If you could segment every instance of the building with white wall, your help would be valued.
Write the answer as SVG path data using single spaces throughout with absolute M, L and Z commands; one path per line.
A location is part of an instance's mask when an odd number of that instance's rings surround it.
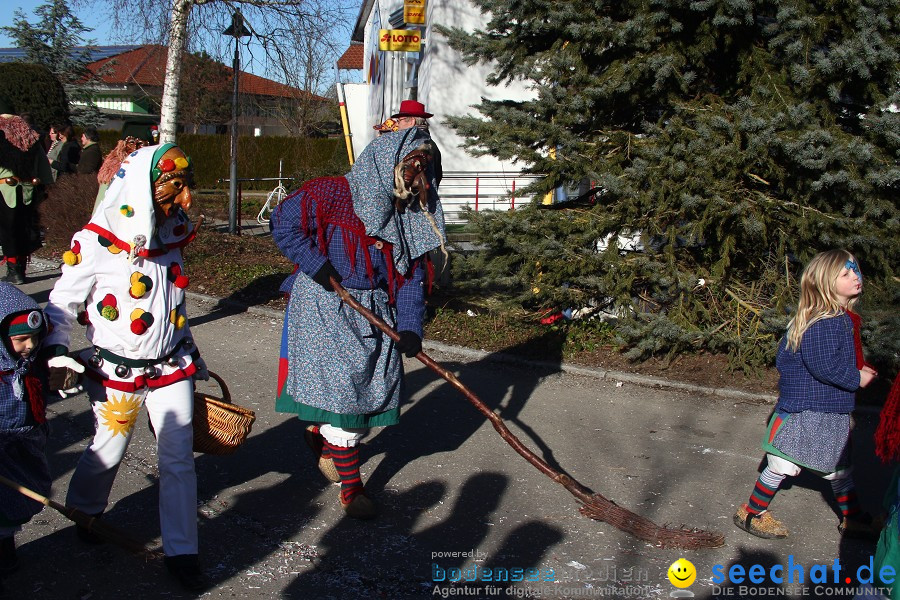
M 534 180 L 534 176 L 521 176 L 519 166 L 490 156 L 473 157 L 464 150 L 463 139 L 443 122 L 450 115 L 480 115 L 473 106 L 479 104 L 482 98 L 524 100 L 534 97 L 525 83 L 515 82 L 506 86 L 490 86 L 485 82 L 492 68 L 488 65 L 466 65 L 460 56 L 434 28 L 438 24 L 472 31 L 484 25 L 487 17 L 466 0 L 426 0 L 424 25 L 408 25 L 403 22 L 403 0 L 363 0 L 352 38 L 362 48 L 352 46 L 345 57 L 352 53 L 355 59 L 343 67 L 355 66 L 362 69 L 362 83 L 342 84 L 353 153 L 356 157 L 374 137 L 373 125 L 380 123 L 397 111 L 402 100 L 413 99 L 423 103 L 428 111 L 434 115 L 429 121 L 431 133 L 441 152 L 444 177 L 439 190 L 449 223 L 459 222 L 458 208 L 467 204 L 475 209 L 508 209 L 528 199 L 512 199 L 512 193 Z M 417 29 L 421 32 L 422 46 L 419 52 L 379 51 L 379 31 L 383 29 Z

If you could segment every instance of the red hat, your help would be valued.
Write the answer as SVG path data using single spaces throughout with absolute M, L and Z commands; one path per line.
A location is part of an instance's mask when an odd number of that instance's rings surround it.
M 402 100 L 399 111 L 390 117 L 394 119 L 401 117 L 414 117 L 429 118 L 433 116 L 433 114 L 426 112 L 423 104 L 417 101 L 411 100 Z

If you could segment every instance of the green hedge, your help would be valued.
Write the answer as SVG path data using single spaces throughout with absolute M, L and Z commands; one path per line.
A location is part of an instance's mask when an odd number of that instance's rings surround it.
M 283 159 L 282 176 L 295 178 L 293 184 L 284 184 L 290 188 L 314 177 L 345 174 L 349 169 L 344 141 L 339 138 L 307 138 L 280 136 L 257 137 L 241 136 L 238 143 L 238 178 L 266 178 L 278 176 L 279 160 Z M 230 174 L 230 135 L 179 134 L 178 143 L 191 158 L 194 165 L 197 188 L 228 188 L 228 183 L 217 184 L 217 179 L 227 179 Z M 104 154 L 110 151 L 120 137 L 120 132 L 113 130 L 100 131 L 101 138 L 100 143 Z M 242 189 L 257 190 L 271 190 L 275 185 L 273 181 L 256 183 L 243 182 Z

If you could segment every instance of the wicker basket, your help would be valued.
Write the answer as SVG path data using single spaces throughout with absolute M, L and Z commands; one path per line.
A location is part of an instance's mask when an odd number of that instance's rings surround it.
M 209 375 L 221 386 L 223 397 L 219 399 L 200 392 L 194 391 L 193 430 L 194 435 L 193 448 L 195 452 L 219 455 L 231 454 L 245 441 L 255 420 L 255 412 L 231 403 L 230 393 L 223 379 L 218 375 L 210 371 Z

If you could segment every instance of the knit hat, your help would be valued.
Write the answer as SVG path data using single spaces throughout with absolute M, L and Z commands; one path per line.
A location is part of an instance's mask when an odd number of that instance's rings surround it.
M 8 330 L 5 334 L 9 337 L 20 335 L 31 335 L 43 331 L 44 327 L 44 319 L 40 310 L 27 310 L 12 314 L 8 319 Z

